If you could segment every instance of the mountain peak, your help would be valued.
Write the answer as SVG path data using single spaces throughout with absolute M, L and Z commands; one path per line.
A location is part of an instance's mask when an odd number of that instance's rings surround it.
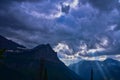
M 118 61 L 111 58 L 107 58 L 104 62 L 112 62 L 110 63 L 114 62 L 118 62 Z
M 58 59 L 56 51 L 55 53 L 54 51 L 50 45 L 51 44 L 44 44 L 40 45 L 36 46 L 38 47 L 33 48 L 34 53 L 36 54 L 36 58 L 38 59 L 42 59 L 40 58 L 44 59 L 48 59 L 53 61 L 57 61 Z
M 36 46 L 34 49 L 46 48 L 51 48 L 50 44 L 43 44 Z
M 33 49 L 37 51 L 39 51 L 40 49 L 40 51 L 43 50 L 41 51 L 48 52 L 55 53 L 50 45 L 51 44 L 43 44 L 39 45 L 34 48 Z

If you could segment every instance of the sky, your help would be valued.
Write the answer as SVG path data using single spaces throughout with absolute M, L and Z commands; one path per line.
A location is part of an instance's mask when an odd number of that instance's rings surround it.
M 86 59 L 93 60 L 97 58 L 98 59 L 103 60 L 109 57 L 115 59 L 120 60 L 120 0 L 1 0 L 0 5 L 0 35 L 2 35 L 20 44 L 27 46 L 28 48 L 32 48 L 40 44 L 45 44 L 49 43 L 58 54 L 59 58 L 66 59 Z

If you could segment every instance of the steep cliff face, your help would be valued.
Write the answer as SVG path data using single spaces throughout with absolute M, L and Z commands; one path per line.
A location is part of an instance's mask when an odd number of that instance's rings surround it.
M 40 79 L 40 75 L 38 74 L 43 73 L 40 71 L 45 71 L 47 72 L 48 80 L 82 80 L 78 77 L 80 76 L 78 76 L 72 71 L 67 67 L 63 64 L 65 63 L 63 63 L 58 59 L 57 55 L 58 54 L 54 52 L 49 44 L 45 45 L 40 45 L 34 48 L 33 49 L 32 51 L 34 52 L 34 56 L 36 57 L 34 57 L 37 61 L 38 59 L 39 66 L 36 72 L 38 72 L 34 74 L 39 76 L 36 77 L 39 79 Z M 34 62 L 33 65 L 35 65 Z M 45 74 L 44 76 L 46 76 Z

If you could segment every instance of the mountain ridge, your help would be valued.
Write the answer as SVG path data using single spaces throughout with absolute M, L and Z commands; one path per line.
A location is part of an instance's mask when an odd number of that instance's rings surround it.
M 119 76 L 120 72 L 120 62 L 116 60 L 109 58 L 103 61 L 88 61 L 84 60 L 74 64 L 70 65 L 69 68 L 74 71 L 85 80 L 89 80 L 90 76 L 90 72 L 92 68 L 94 72 L 94 80 L 120 80 Z
M 10 70 L 11 74 L 11 76 L 15 75 L 13 74 L 17 74 L 19 75 L 19 73 L 23 73 L 21 74 L 24 75 L 24 76 L 18 76 L 18 78 L 20 77 L 24 79 L 24 77 L 25 75 L 25 80 L 44 80 L 40 78 L 42 77 L 42 75 L 39 74 L 41 73 L 45 73 L 42 67 L 44 67 L 45 71 L 47 71 L 48 80 L 81 80 L 81 78 L 75 73 L 66 66 L 65 65 L 65 64 L 58 59 L 57 54 L 57 53 L 53 51 L 53 50 L 49 44 L 45 44 L 47 45 L 38 45 L 38 46 L 33 48 L 33 49 L 19 50 L 18 52 L 14 51 L 10 52 L 5 52 L 4 55 L 5 53 L 4 59 L 1 59 L 0 62 L 1 63 L 3 63 L 3 65 L 1 64 L 0 66 L 6 65 L 5 66 L 5 69 L 4 67 L 0 67 L 1 70 L 3 69 L 2 73 L 1 71 L 0 73 L 1 74 L 6 72 L 6 70 Z M 1 77 L 3 78 L 0 80 L 8 80 L 8 78 L 6 78 L 2 77 L 0 74 L 0 78 Z M 7 46 L 8 48 L 7 49 L 12 49 L 16 50 L 17 49 L 15 45 L 15 48 L 13 48 L 14 46 L 11 48 L 10 48 Z M 10 73 L 6 73 L 6 77 L 8 75 L 10 75 Z M 12 79 L 12 80 L 16 80 L 16 78 L 12 77 Z M 12 72 L 14 72 L 15 70 L 15 73 L 12 74 Z M 4 44 L 3 47 L 4 49 Z M 9 41 L 8 39 L 7 41 Z
M 0 49 L 13 49 L 26 48 L 26 47 L 15 42 L 6 38 L 1 35 L 0 36 Z

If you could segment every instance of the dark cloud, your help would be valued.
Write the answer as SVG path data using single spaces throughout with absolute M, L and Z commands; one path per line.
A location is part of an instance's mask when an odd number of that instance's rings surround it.
M 70 5 L 64 5 L 62 2 L 61 4 L 61 11 L 67 14 L 69 13 L 70 9 Z
M 108 11 L 112 10 L 117 7 L 118 3 L 119 5 L 119 0 L 89 0 L 89 3 L 94 7 L 100 10 L 104 11 Z
M 4 3 L 15 2 L 13 1 L 18 2 L 33 2 L 40 1 L 44 1 L 42 0 L 1 0 L 0 3 Z
M 118 9 L 114 10 L 115 9 L 118 2 L 117 0 L 103 0 L 96 0 L 82 1 L 83 4 L 79 6 L 80 5 L 76 2 L 80 0 L 75 0 L 74 4 L 68 1 L 69 2 L 62 0 L 57 1 L 59 0 L 50 1 L 50 0 L 39 3 L 34 3 L 34 1 L 32 0 L 21 0 L 23 1 L 15 0 L 11 0 L 11 4 L 1 5 L 0 6 L 2 6 L 2 8 L 0 8 L 0 34 L 5 36 L 8 38 L 25 45 L 29 47 L 33 47 L 39 44 L 48 43 L 49 43 L 54 47 L 59 43 L 65 42 L 63 43 L 65 44 L 76 53 L 80 50 L 80 46 L 86 45 L 88 50 L 99 48 L 103 48 L 107 50 L 106 51 L 102 51 L 95 54 L 97 56 L 104 55 L 119 54 L 118 50 L 119 48 L 119 42 L 120 37 L 119 22 L 120 18 L 119 17 L 119 11 Z M 66 3 L 68 5 L 63 5 L 61 6 L 61 1 L 63 2 L 62 3 Z M 8 3 L 8 2 L 9 1 L 5 0 L 1 2 Z M 102 11 L 109 11 L 109 13 L 105 13 Z M 99 11 L 95 9 L 95 8 L 99 9 Z M 63 14 L 67 12 L 67 15 Z M 67 55 L 69 51 L 64 51 L 67 52 Z M 87 55 L 85 56 L 91 56 L 89 55 L 91 54 Z M 65 48 L 68 50 L 70 49 Z M 17 3 L 14 2 L 18 1 L 17 2 Z
M 42 2 L 44 0 L 0 0 L 0 9 L 7 9 L 12 3 L 16 2 L 20 3 L 21 2 Z

